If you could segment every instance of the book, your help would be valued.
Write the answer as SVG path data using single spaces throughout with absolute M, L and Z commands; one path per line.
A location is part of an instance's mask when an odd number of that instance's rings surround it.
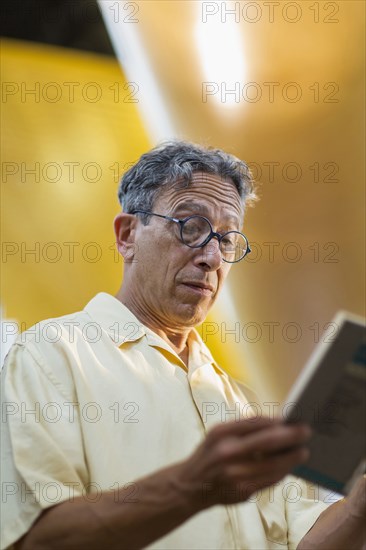
M 344 495 L 348 494 L 356 480 L 366 471 L 366 337 L 365 320 L 358 316 L 341 310 L 332 321 L 334 328 L 334 336 L 318 343 L 305 366 L 282 405 L 282 413 L 286 422 L 304 422 L 309 424 L 314 432 L 309 444 L 310 456 L 308 461 L 294 469 L 293 474 L 338 493 Z

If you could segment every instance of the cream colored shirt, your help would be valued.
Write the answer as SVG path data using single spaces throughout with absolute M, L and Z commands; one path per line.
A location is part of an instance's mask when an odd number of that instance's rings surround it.
M 1 376 L 3 396 L 2 449 L 2 528 L 1 549 L 7 548 L 30 528 L 43 509 L 77 496 L 93 501 L 102 492 L 129 486 L 131 502 L 138 497 L 138 485 L 132 483 L 141 477 L 189 457 L 214 424 L 249 415 L 251 395 L 220 369 L 195 331 L 190 333 L 188 368 L 163 339 L 140 323 L 130 311 L 111 295 L 100 293 L 81 312 L 42 322 L 20 335 L 9 353 Z M 293 549 L 312 525 L 326 505 L 317 501 L 316 490 L 298 479 L 288 477 L 276 486 L 257 493 L 241 505 L 211 507 L 194 516 L 172 532 L 151 544 L 148 548 L 159 549 Z

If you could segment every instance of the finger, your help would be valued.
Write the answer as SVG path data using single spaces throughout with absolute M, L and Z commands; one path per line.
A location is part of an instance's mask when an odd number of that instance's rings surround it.
M 278 425 L 267 431 L 269 433 L 252 434 L 251 438 L 247 440 L 249 452 L 269 454 L 282 453 L 305 444 L 310 440 L 312 433 L 310 427 L 304 424 L 299 425 Z
M 243 465 L 237 465 L 231 466 L 227 473 L 227 477 L 217 480 L 216 489 L 221 496 L 221 500 L 225 502 L 238 502 L 246 500 L 253 494 L 262 489 L 269 486 L 274 485 L 281 481 L 284 477 L 290 473 L 294 466 L 308 458 L 308 450 L 305 450 L 303 454 L 298 452 L 286 461 L 279 467 L 268 462 L 262 469 L 259 468 L 255 473 Z
M 207 438 L 214 442 L 228 436 L 236 437 L 240 437 L 247 434 L 265 429 L 266 428 L 283 423 L 282 419 L 276 418 L 272 419 L 265 417 L 254 417 L 256 418 L 244 419 L 220 424 L 216 426 L 208 433 Z
M 220 456 L 223 460 L 232 461 L 251 458 L 255 458 L 262 455 L 272 455 L 278 453 L 284 453 L 307 442 L 311 435 L 311 430 L 305 425 L 288 425 L 280 424 L 271 426 L 255 432 L 249 433 L 244 437 L 232 437 L 224 439 L 218 444 Z
M 297 447 L 297 448 L 280 455 L 276 455 L 255 461 L 253 460 L 249 460 L 245 462 L 233 464 L 229 464 L 225 467 L 224 472 L 225 478 L 229 481 L 238 481 L 248 479 L 255 480 L 259 477 L 281 476 L 279 477 L 281 478 L 289 473 L 295 466 L 308 460 L 309 456 L 309 450 L 305 447 Z
M 348 509 L 350 513 L 353 517 L 365 517 L 366 511 L 366 476 L 365 474 L 359 478 L 353 487 L 351 491 L 345 501 Z

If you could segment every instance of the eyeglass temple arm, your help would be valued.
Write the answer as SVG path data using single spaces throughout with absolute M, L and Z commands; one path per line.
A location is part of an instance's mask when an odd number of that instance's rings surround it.
M 175 218 L 150 212 L 148 211 L 140 210 L 136 210 L 132 212 L 131 213 L 131 214 L 142 213 L 147 215 L 151 215 L 156 216 L 161 218 L 170 220 L 176 222 L 181 223 L 182 221 Z

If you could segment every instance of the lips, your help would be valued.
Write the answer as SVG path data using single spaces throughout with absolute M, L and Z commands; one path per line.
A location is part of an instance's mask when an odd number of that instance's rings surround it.
M 212 285 L 198 281 L 186 281 L 182 282 L 182 284 L 187 287 L 198 293 L 205 295 L 210 295 L 214 293 L 215 291 L 214 287 Z

